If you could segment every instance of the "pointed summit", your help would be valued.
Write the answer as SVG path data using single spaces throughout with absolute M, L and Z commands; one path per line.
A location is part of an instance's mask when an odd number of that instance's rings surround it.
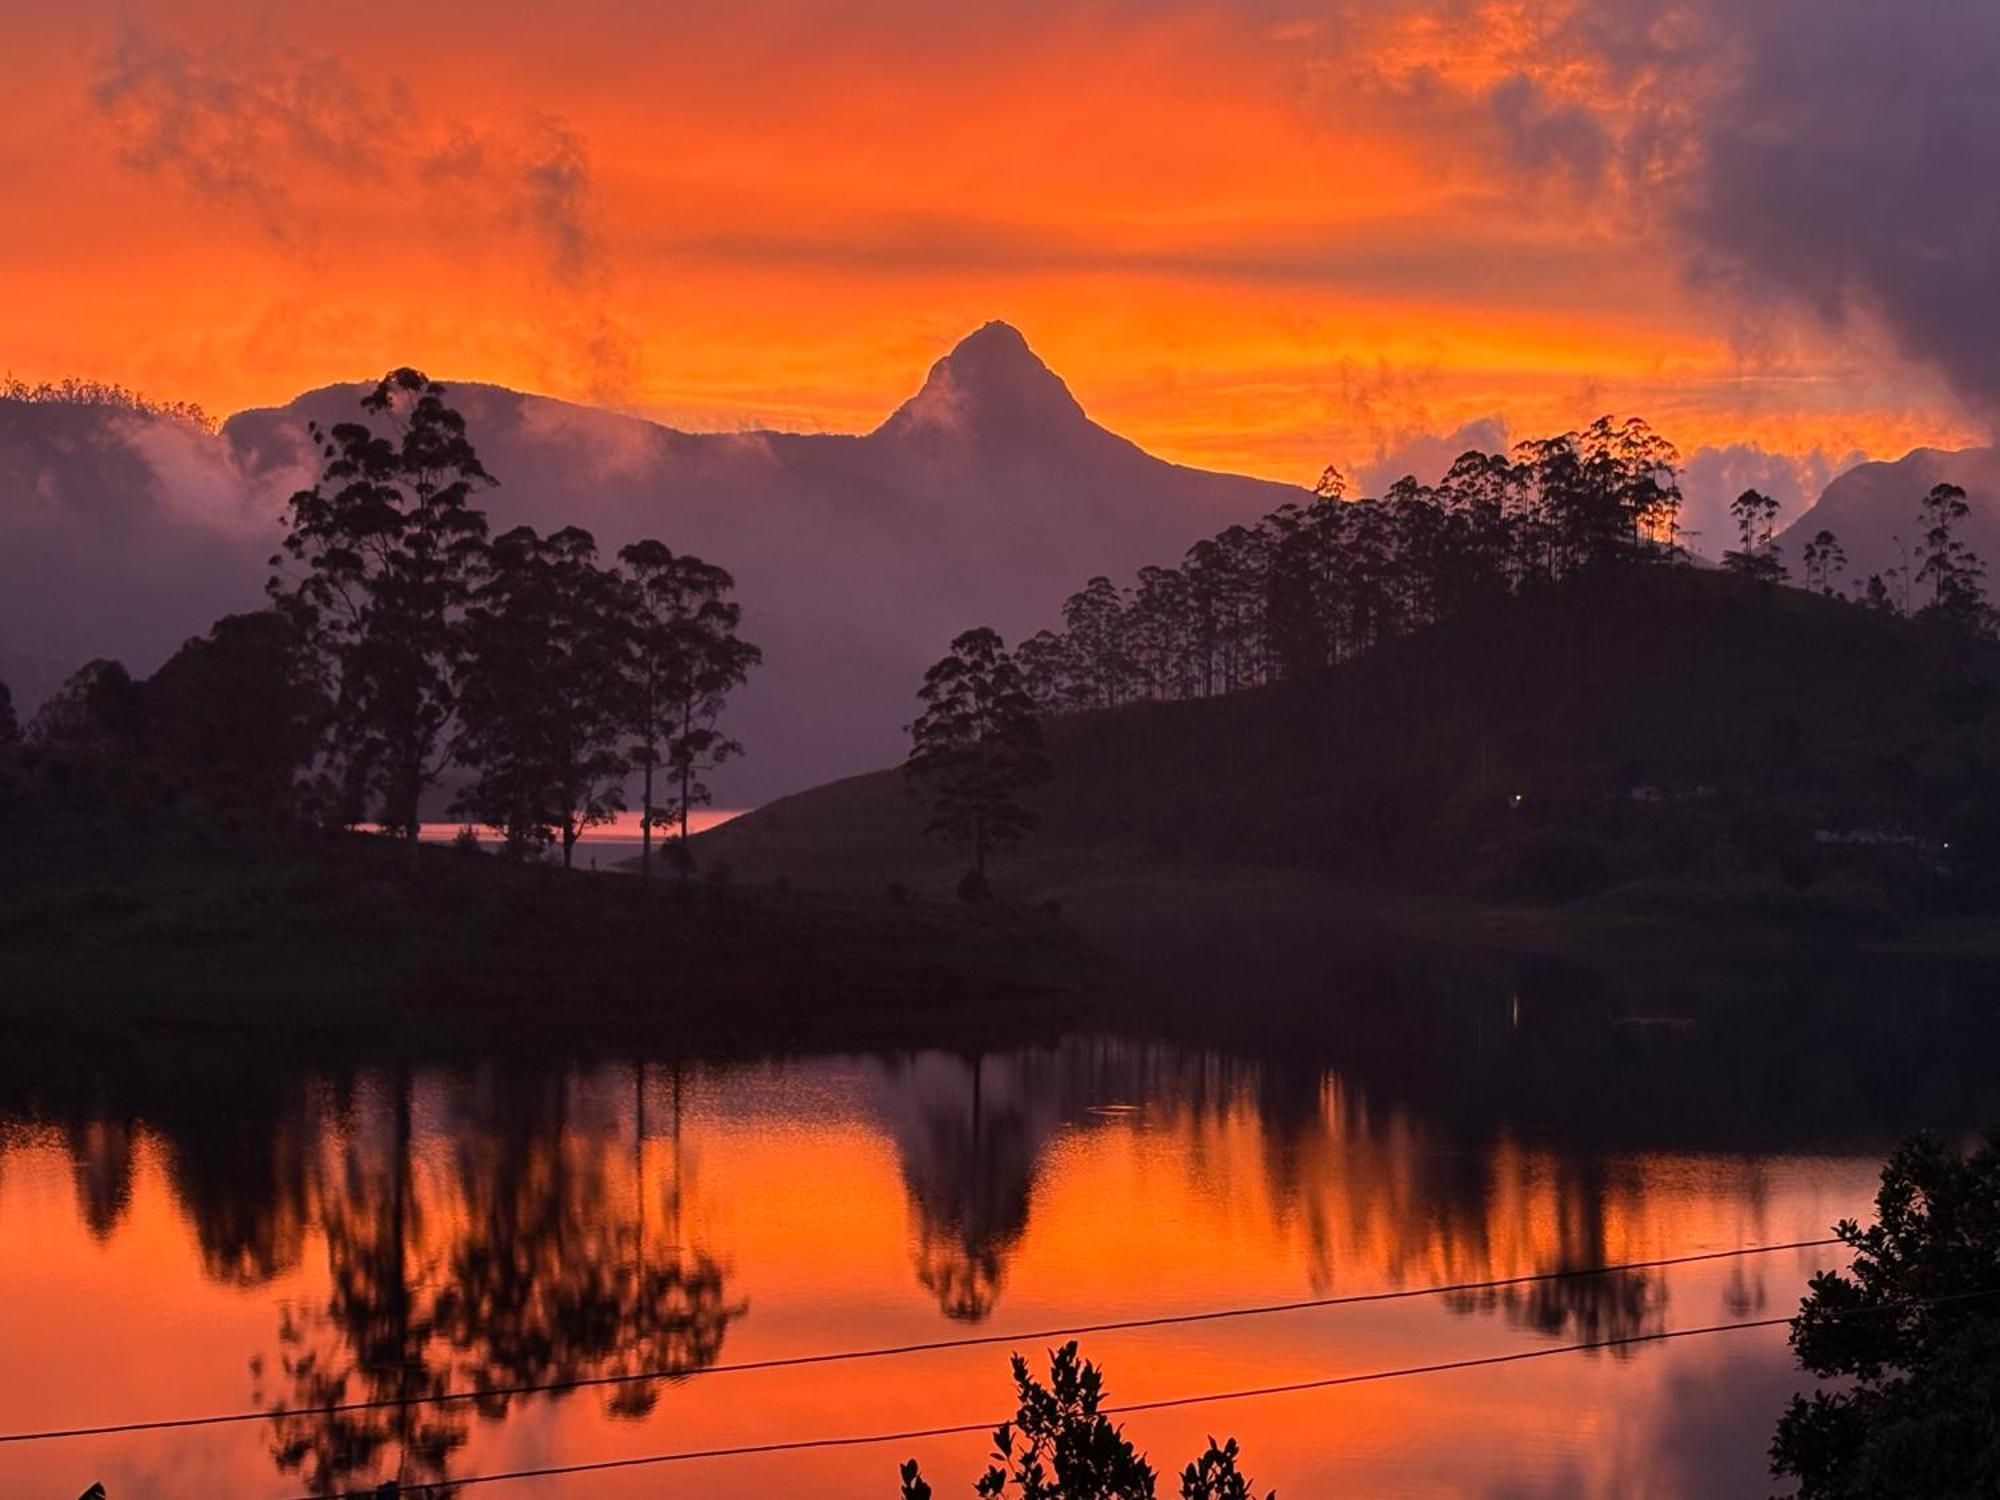
M 991 320 L 964 338 L 933 367 L 930 378 L 935 381 L 943 371 L 964 388 L 992 396 L 1027 395 L 1059 401 L 1080 411 L 1064 384 L 1031 349 L 1023 335 L 1009 323 Z
M 921 390 L 901 407 L 878 429 L 879 435 L 906 439 L 933 432 L 963 440 L 1044 440 L 1063 430 L 1093 426 L 1063 382 L 1035 355 L 1020 332 L 1005 322 L 992 320 L 970 334 L 933 365 Z

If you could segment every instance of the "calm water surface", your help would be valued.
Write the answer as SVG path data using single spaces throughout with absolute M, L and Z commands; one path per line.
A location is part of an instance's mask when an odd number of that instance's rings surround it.
M 1297 1029 L 1222 1050 L 1199 1041 L 1094 1037 L 977 1058 L 941 1052 L 718 1064 L 622 1059 L 278 1067 L 254 1057 L 176 1064 L 152 1049 L 82 1055 L 38 1041 L 0 1068 L 0 1427 L 7 1431 L 490 1388 L 1531 1273 L 1820 1236 L 1836 1218 L 1866 1214 L 1883 1153 L 1909 1127 L 1969 1128 L 2000 1102 L 1983 987 L 1924 975 L 1842 994 L 1620 999 L 1587 986 L 1480 981 L 1444 995 L 1383 972 Z M 1796 1382 L 1780 1328 L 1130 1417 L 1129 1430 L 1162 1467 L 1186 1462 L 1211 1431 L 1240 1437 L 1257 1480 L 1287 1496 L 1761 1496 L 1771 1423 Z M 69 1496 L 101 1478 L 111 1497 L 295 1496 L 667 1451 L 997 1419 L 1009 1410 L 1004 1345 L 813 1368 L 702 1375 L 463 1404 L 296 1416 L 173 1433 L 0 1446 L 0 1495 Z M 1147 1401 L 1787 1313 L 1827 1253 L 1794 1251 L 1637 1275 L 1087 1337 L 1116 1400 Z M 495 1485 L 472 1494 L 893 1496 L 898 1459 L 917 1454 L 941 1494 L 967 1493 L 988 1445 L 968 1436 Z

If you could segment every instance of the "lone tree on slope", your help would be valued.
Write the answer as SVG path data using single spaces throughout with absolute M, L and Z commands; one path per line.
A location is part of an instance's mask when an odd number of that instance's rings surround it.
M 955 637 L 949 654 L 927 671 L 919 696 L 926 708 L 909 730 L 913 745 L 904 770 L 933 813 L 927 832 L 970 846 L 972 866 L 958 887 L 962 900 L 991 899 L 986 870 L 989 853 L 1014 845 L 1038 820 L 1017 800 L 1023 791 L 1048 775 L 1039 720 L 1022 675 L 996 632 L 981 626 Z

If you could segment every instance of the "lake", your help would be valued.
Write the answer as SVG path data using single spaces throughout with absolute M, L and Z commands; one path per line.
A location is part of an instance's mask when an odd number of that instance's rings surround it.
M 991 1422 L 1011 1412 L 1006 1335 L 1037 1360 L 1056 1330 L 1089 1324 L 1537 1275 L 1823 1237 L 1837 1218 L 1867 1215 L 1883 1155 L 1912 1127 L 1962 1132 L 2000 1115 L 2000 1038 L 1983 977 L 1942 965 L 1854 966 L 1735 984 L 1505 964 L 1442 973 L 1386 957 L 1273 980 L 1182 972 L 1205 1002 L 1163 1007 L 1159 1026 L 974 1057 L 944 1051 L 727 1060 L 585 1055 L 278 1062 L 224 1045 L 104 1047 L 15 1038 L 0 1066 L 0 1428 L 8 1432 L 250 1411 L 253 1421 L 180 1430 L 0 1445 L 0 1494 L 70 1496 L 101 1479 L 111 1498 L 309 1495 L 683 1451 Z M 1798 1383 L 1778 1326 L 1131 1414 L 1127 1428 L 1162 1470 L 1178 1470 L 1211 1433 L 1237 1435 L 1254 1478 L 1285 1496 L 1759 1496 L 1775 1416 Z M 1789 1315 L 1811 1271 L 1844 1261 L 1821 1248 L 1084 1336 L 1116 1406 L 1378 1372 Z M 895 1496 L 897 1461 L 918 1455 L 940 1496 L 968 1494 L 989 1443 L 959 1435 L 493 1483 L 476 1494 Z M 726 1368 L 804 1355 L 989 1336 L 1000 1342 L 800 1367 Z M 606 1382 L 560 1395 L 506 1391 L 580 1378 Z M 355 1401 L 401 1403 L 335 1414 L 299 1410 Z

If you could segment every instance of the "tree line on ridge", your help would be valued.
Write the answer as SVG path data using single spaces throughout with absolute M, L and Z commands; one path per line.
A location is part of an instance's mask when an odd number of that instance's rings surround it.
M 1129 588 L 1097 575 L 1063 603 L 1061 629 L 1043 629 L 1012 649 L 984 626 L 961 634 L 927 676 L 905 772 L 934 812 L 930 832 L 968 847 L 973 858 L 961 894 L 985 895 L 987 854 L 1018 842 L 1036 820 L 1021 798 L 1050 772 L 1038 725 L 1052 716 L 1151 702 L 1205 699 L 1284 684 L 1308 684 L 1377 646 L 1469 612 L 1611 566 L 1687 567 L 1678 452 L 1642 420 L 1603 418 L 1581 431 L 1525 442 L 1506 454 L 1467 451 L 1435 485 L 1404 477 L 1379 498 L 1348 499 L 1342 475 L 1329 467 L 1307 504 L 1285 504 L 1252 525 L 1233 525 L 1192 545 L 1177 565 L 1142 567 Z M 1864 583 L 1845 577 L 1848 561 L 1837 535 L 1822 528 L 1802 546 L 1803 588 L 1886 614 L 1912 615 L 1957 635 L 1993 635 L 1996 615 L 1986 602 L 1983 564 L 1958 535 L 1969 509 L 1962 488 L 1940 483 L 1920 500 L 1913 553 Z M 1739 543 L 1721 559 L 1726 571 L 1767 587 L 1792 581 L 1774 534 L 1778 502 L 1752 488 L 1731 503 Z
M 1678 452 L 1642 420 L 1605 417 L 1582 431 L 1520 443 L 1508 454 L 1467 451 L 1434 486 L 1404 477 L 1379 498 L 1349 499 L 1339 471 L 1327 469 L 1310 504 L 1281 506 L 1253 525 L 1235 525 L 1194 544 L 1177 565 L 1143 567 L 1129 588 L 1095 576 L 1063 604 L 1061 629 L 1038 631 L 1013 652 L 1026 689 L 1044 714 L 1116 706 L 1127 702 L 1203 698 L 1315 676 L 1382 643 L 1503 597 L 1555 583 L 1579 571 L 1616 562 L 1686 567 Z M 1962 488 L 1939 484 L 1920 501 L 1914 556 L 1857 586 L 1858 602 L 1886 611 L 1940 617 L 1967 628 L 1990 632 L 1982 565 L 1957 534 L 1968 512 Z M 1778 502 L 1752 489 L 1731 504 L 1740 546 L 1723 554 L 1726 569 L 1770 583 L 1789 581 L 1773 535 Z M 1844 597 L 1846 557 L 1834 532 L 1822 530 L 1802 547 L 1804 587 Z

